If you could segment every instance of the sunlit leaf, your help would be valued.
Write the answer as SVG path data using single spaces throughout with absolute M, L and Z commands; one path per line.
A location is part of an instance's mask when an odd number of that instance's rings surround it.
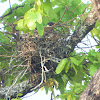
M 34 30 L 36 27 L 36 23 L 34 22 L 30 19 L 29 18 L 27 25 L 27 26 L 29 29 L 30 30 Z
M 44 86 L 40 88 L 40 90 L 44 90 L 45 87 Z
M 71 95 L 68 95 L 67 98 L 67 100 L 71 100 Z
M 33 16 L 34 16 L 35 12 L 36 12 L 34 8 L 31 9 L 25 13 L 24 18 L 27 19 Z
M 8 0 L 0 0 L 1 3 L 3 3 Z
M 53 2 L 56 0 L 51 0 Z
M 98 48 L 99 50 L 100 46 L 96 46 L 97 50 Z
M 97 32 L 96 28 L 93 28 L 92 32 L 96 35 L 98 34 L 98 30 Z
M 42 38 L 44 31 L 43 24 L 36 23 L 38 33 Z
M 67 62 L 67 61 L 66 57 L 65 59 L 61 60 L 56 69 L 56 72 L 57 74 L 61 73 L 61 72 L 64 68 Z
M 18 97 L 24 95 L 22 93 L 18 93 L 17 96 Z
M 37 21 L 40 25 L 42 22 L 42 16 L 40 12 L 38 12 L 36 13 L 37 17 Z
M 15 28 L 18 30 L 22 30 L 20 31 L 24 30 L 24 24 L 23 26 L 24 20 L 25 19 L 20 19 L 17 23 L 17 27 Z
M 12 98 L 14 99 L 10 99 L 13 100 L 20 100 L 16 98 Z
M 21 2 L 24 0 L 17 0 Z

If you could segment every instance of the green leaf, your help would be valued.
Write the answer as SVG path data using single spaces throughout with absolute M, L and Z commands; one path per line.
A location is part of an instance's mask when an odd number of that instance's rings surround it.
M 0 99 L 1 100 L 7 100 L 5 99 Z
M 17 0 L 21 2 L 24 0 Z
M 48 15 L 51 8 L 52 6 L 52 2 L 51 4 L 50 0 L 46 0 L 43 4 L 43 6 L 45 9 L 44 10 L 46 13 Z
M 37 22 L 40 24 L 42 24 L 42 16 L 40 12 L 37 12 L 36 14 L 37 18 Z
M 99 50 L 100 46 L 96 46 L 97 50 L 98 48 Z
M 63 82 L 66 89 L 66 84 L 68 83 L 69 77 L 68 78 L 67 74 L 64 74 L 62 77 Z M 58 85 L 59 87 L 59 82 Z
M 14 99 L 10 99 L 13 100 L 20 100 L 16 98 L 12 98 Z
M 26 13 L 24 19 L 25 17 L 25 23 L 24 21 L 25 25 L 26 26 L 27 26 L 29 30 L 34 30 L 36 27 L 36 22 L 38 22 L 37 26 L 39 35 L 42 36 L 43 34 L 43 29 L 42 20 L 42 16 L 40 12 L 39 11 L 37 12 L 33 9 L 30 10 Z M 41 33 L 40 31 L 41 29 Z M 39 30 L 39 28 L 40 28 L 40 29 Z
M 91 76 L 97 71 L 97 67 L 93 65 L 91 65 L 90 68 L 89 73 Z
M 72 99 L 70 94 L 69 96 L 68 94 L 67 99 L 67 100 L 71 100 Z
M 70 67 L 70 60 L 65 67 L 65 73 L 67 73 Z
M 18 97 L 24 95 L 22 93 L 18 93 L 17 96 Z
M 7 1 L 8 0 L 0 0 L 1 3 L 3 3 Z
M 100 62 L 100 53 L 98 53 L 96 54 L 98 62 Z
M 92 32 L 96 35 L 98 34 L 98 32 L 96 28 L 93 28 Z
M 61 72 L 64 68 L 67 62 L 67 58 L 66 58 L 62 60 L 61 60 L 56 69 L 56 73 L 58 74 L 61 73 Z
M 33 8 L 29 10 L 25 13 L 24 18 L 25 19 L 27 19 L 33 16 L 34 16 L 35 12 L 36 12 L 34 8 Z
M 4 34 L 0 32 L 0 43 L 3 43 L 10 44 L 10 41 L 7 37 L 7 35 L 4 35 Z
M 63 94 L 66 87 L 66 83 L 64 86 L 64 82 L 61 76 L 60 75 L 56 75 L 55 78 L 59 84 L 58 87 L 58 88 L 62 94 Z M 64 77 L 63 76 L 63 78 L 64 78 Z
M 41 36 L 42 38 L 44 31 L 43 24 L 36 23 L 37 29 L 39 36 Z
M 20 19 L 17 23 L 16 29 L 19 30 L 23 31 L 24 29 L 24 24 L 23 26 L 24 20 L 25 19 Z
M 77 70 L 74 64 L 73 63 L 72 61 L 71 66 L 74 70 L 77 75 Z
M 36 23 L 37 17 L 35 12 L 30 12 L 32 11 L 28 12 L 29 13 L 25 15 L 25 23 L 24 21 L 25 25 L 28 25 L 26 26 L 30 29 L 28 30 L 34 30 L 36 27 Z
M 54 2 L 56 0 L 51 0 L 51 2 Z
M 71 61 L 72 62 L 76 65 L 78 66 L 80 63 L 80 61 L 73 57 L 70 57 Z
M 77 70 L 79 71 L 74 75 L 73 80 L 74 81 L 78 83 L 81 83 L 84 77 L 84 75 L 82 69 L 79 69 L 81 70 Z
M 100 27 L 98 27 L 100 24 L 96 25 L 95 29 L 94 27 L 91 33 L 93 37 L 93 33 L 99 40 L 100 38 L 100 33 L 99 35 L 100 30 Z M 95 22 L 98 23 L 98 22 L 99 21 Z
M 30 30 L 34 30 L 36 27 L 36 22 L 32 21 L 34 20 L 28 19 L 27 22 L 27 26 L 29 29 Z
M 48 94 L 50 87 L 46 86 L 43 88 L 45 88 L 46 94 Z
M 80 59 L 79 63 L 80 61 L 80 65 L 84 60 L 86 57 L 86 55 L 83 55 Z

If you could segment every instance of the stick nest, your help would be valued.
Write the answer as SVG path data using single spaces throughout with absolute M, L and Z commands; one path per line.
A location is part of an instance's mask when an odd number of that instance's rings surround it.
M 33 73 L 40 73 L 40 74 L 42 73 L 51 71 L 53 68 L 53 72 L 57 66 L 57 65 L 61 60 L 62 59 L 66 57 L 68 48 L 66 48 L 67 40 L 66 41 L 67 37 L 66 32 L 63 31 L 65 30 L 59 29 L 56 28 L 56 30 L 52 27 L 45 27 L 44 29 L 44 33 L 43 37 L 40 37 L 37 32 L 37 30 L 34 31 L 34 35 L 33 36 L 29 36 L 29 34 L 24 34 L 20 36 L 20 41 L 17 42 L 18 50 L 19 54 L 17 55 L 20 55 L 23 60 L 24 58 L 25 63 L 28 67 L 28 71 L 33 75 Z M 43 79 L 44 75 L 42 78 L 41 82 L 42 81 L 45 79 Z

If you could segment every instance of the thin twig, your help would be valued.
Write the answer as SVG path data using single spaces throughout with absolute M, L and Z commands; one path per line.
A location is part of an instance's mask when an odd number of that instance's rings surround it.
M 31 61 L 31 59 L 28 59 L 28 61 L 27 70 L 26 68 L 23 74 L 20 78 L 20 79 L 25 75 L 27 71 L 30 67 Z
M 13 11 L 20 7 L 24 7 L 24 5 L 19 5 L 21 6 L 17 6 L 14 8 L 8 13 L 0 17 L 0 19 L 2 19 L 7 16 L 13 13 Z
M 22 64 L 26 61 L 28 60 L 26 59 L 18 65 L 15 65 L 10 69 L 3 74 L 5 74 L 9 72 L 10 70 L 17 66 L 17 68 L 21 66 L 22 66 Z

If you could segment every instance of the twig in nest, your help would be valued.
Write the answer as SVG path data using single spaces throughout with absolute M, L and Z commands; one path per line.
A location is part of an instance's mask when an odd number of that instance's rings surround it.
M 42 67 L 42 73 L 41 74 L 42 74 L 42 78 L 40 84 L 39 84 L 37 86 L 30 90 L 33 91 L 34 89 L 38 88 L 39 86 L 42 85 L 43 82 L 44 80 L 45 79 L 46 82 L 46 75 L 45 75 L 45 72 L 48 72 L 49 70 L 46 67 L 46 66 L 43 65 L 45 64 L 46 60 L 45 60 L 45 56 L 43 60 L 43 56 L 42 57 L 41 50 L 40 51 L 39 53 L 40 53 L 40 58 L 41 58 L 41 67 Z M 44 70 L 44 69 L 46 69 Z M 45 70 L 47 70 L 45 71 Z M 44 77 L 45 77 L 45 78 Z
M 25 75 L 27 71 L 30 67 L 31 61 L 30 57 L 28 60 L 27 70 L 26 68 L 23 74 L 20 78 L 20 79 Z
M 28 60 L 26 59 L 18 65 L 14 65 L 12 68 L 8 68 L 10 69 L 3 74 L 5 74 L 9 72 L 11 70 L 17 66 L 17 68 L 21 66 L 25 66 L 26 65 L 21 65 L 26 61 Z
M 37 88 L 43 83 L 44 77 L 44 69 L 43 68 L 44 64 L 42 60 L 41 49 L 40 51 L 41 62 L 42 72 L 42 78 L 40 84 L 39 84 L 35 87 L 32 89 L 30 90 L 33 90 Z

